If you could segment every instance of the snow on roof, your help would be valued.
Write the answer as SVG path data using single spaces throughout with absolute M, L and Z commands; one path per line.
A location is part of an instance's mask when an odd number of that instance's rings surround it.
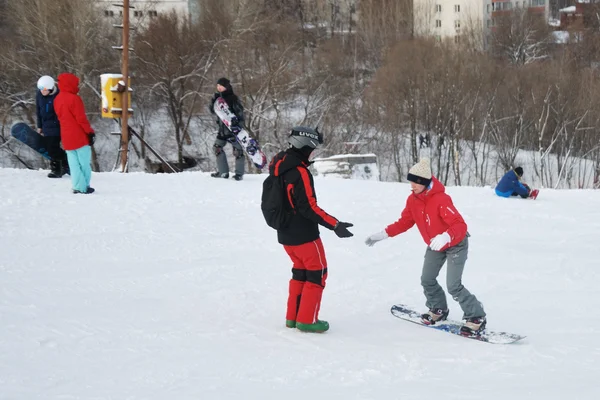
M 573 13 L 576 12 L 576 6 L 570 6 L 568 7 L 564 7 L 566 8 L 559 9 L 559 12 L 569 13 Z

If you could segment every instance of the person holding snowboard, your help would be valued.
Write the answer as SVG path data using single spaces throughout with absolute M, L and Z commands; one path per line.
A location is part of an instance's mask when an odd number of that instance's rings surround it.
M 530 198 L 535 199 L 540 191 L 536 189 L 532 190 L 528 185 L 520 181 L 523 175 L 523 168 L 519 166 L 507 172 L 501 179 L 495 188 L 495 192 L 498 196 L 507 198 L 513 196 L 519 196 L 522 198 Z
M 329 329 L 329 323 L 318 318 L 322 296 L 328 274 L 326 255 L 320 235 L 319 224 L 333 231 L 339 238 L 347 238 L 354 235 L 348 230 L 353 224 L 340 221 L 328 214 L 318 206 L 312 175 L 308 168 L 310 163 L 309 158 L 314 149 L 323 142 L 322 135 L 315 129 L 304 127 L 294 127 L 288 139 L 290 147 L 286 150 L 279 153 L 273 158 L 269 166 L 269 175 L 280 178 L 281 185 L 277 187 L 283 192 L 279 198 L 283 199 L 282 207 L 291 214 L 287 225 L 277 228 L 278 243 L 282 244 L 293 264 L 288 296 L 286 318 L 286 326 L 306 332 L 322 333 Z
M 486 325 L 486 314 L 481 303 L 462 285 L 462 275 L 468 253 L 468 238 L 467 225 L 453 203 L 451 198 L 445 191 L 445 187 L 432 175 L 429 160 L 423 159 L 410 168 L 407 179 L 410 181 L 412 194 L 408 198 L 400 219 L 383 230 L 368 237 L 365 242 L 369 247 L 380 241 L 401 234 L 416 225 L 427 246 L 422 270 L 421 281 L 429 311 L 421 315 L 422 323 L 432 325 L 447 319 L 449 312 L 445 293 L 436 280 L 443 265 L 447 260 L 447 287 L 450 294 L 461 306 L 466 322 L 461 328 L 461 335 L 476 335 L 482 332 Z
M 63 147 L 66 151 L 71 174 L 73 194 L 92 194 L 95 190 L 90 186 L 91 174 L 91 148 L 95 140 L 95 133 L 86 116 L 84 104 L 79 94 L 79 78 L 69 73 L 63 73 L 58 76 L 58 84 L 60 92 L 55 101 L 55 110 L 60 122 Z
M 37 131 L 42 137 L 42 141 L 51 159 L 50 163 L 51 171 L 47 176 L 50 178 L 59 178 L 69 173 L 66 153 L 61 147 L 60 124 L 54 109 L 54 101 L 59 92 L 52 77 L 46 75 L 39 78 L 37 85 L 38 90 L 36 96 Z
M 236 140 L 235 134 L 231 132 L 221 120 L 217 117 L 218 130 L 216 139 L 213 148 L 216 157 L 217 171 L 212 173 L 211 176 L 217 178 L 229 178 L 229 167 L 224 148 L 227 142 L 231 143 L 235 160 L 235 174 L 233 178 L 238 181 L 242 180 L 245 172 L 245 156 L 243 148 Z M 234 126 L 243 123 L 244 119 L 244 108 L 236 94 L 234 93 L 233 88 L 229 80 L 223 77 L 217 80 L 217 91 L 212 98 L 209 107 L 210 113 L 215 114 L 214 105 L 218 98 L 221 97 L 225 100 L 230 109 L 236 117 L 238 121 L 232 121 Z

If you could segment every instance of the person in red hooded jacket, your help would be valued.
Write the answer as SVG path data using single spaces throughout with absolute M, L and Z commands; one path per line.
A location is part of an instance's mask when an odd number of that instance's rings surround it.
M 486 315 L 482 305 L 462 284 L 462 275 L 468 252 L 468 237 L 467 226 L 463 218 L 453 204 L 451 197 L 445 193 L 445 187 L 432 175 L 429 160 L 423 159 L 410 169 L 407 178 L 410 182 L 412 194 L 408 198 L 399 220 L 388 226 L 382 231 L 368 237 L 365 243 L 371 247 L 377 242 L 401 234 L 416 225 L 423 239 L 428 246 L 425 255 L 421 281 L 429 311 L 421 316 L 423 324 L 431 325 L 447 319 L 449 313 L 445 293 L 437 281 L 437 277 L 443 265 L 447 260 L 447 287 L 450 294 L 461 306 L 466 321 L 460 332 L 466 335 L 480 334 L 486 326 Z
M 54 108 L 59 120 L 61 128 L 61 138 L 63 147 L 67 154 L 73 189 L 73 193 L 91 194 L 95 190 L 90 187 L 91 173 L 91 147 L 95 139 L 95 133 L 87 119 L 83 102 L 78 94 L 79 88 L 79 80 L 75 75 L 68 73 L 63 73 L 58 76 L 58 85 L 60 92 L 55 99 Z

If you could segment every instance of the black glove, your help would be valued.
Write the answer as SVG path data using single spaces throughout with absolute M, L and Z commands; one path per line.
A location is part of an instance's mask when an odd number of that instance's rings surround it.
M 342 238 L 352 237 L 353 235 L 347 228 L 351 227 L 354 225 L 352 223 L 342 222 L 338 221 L 334 229 L 335 234 L 339 237 Z
M 89 141 L 89 145 L 92 146 L 95 142 L 95 133 L 91 133 L 88 135 Z

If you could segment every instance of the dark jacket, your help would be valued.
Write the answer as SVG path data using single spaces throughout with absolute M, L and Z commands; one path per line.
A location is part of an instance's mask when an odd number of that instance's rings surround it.
M 68 73 L 63 73 L 58 76 L 58 84 L 61 92 L 57 97 L 55 101 L 55 110 L 61 124 L 61 140 L 64 150 L 76 150 L 89 144 L 89 134 L 95 133 L 86 116 L 84 104 L 81 98 L 78 94 L 79 78 L 72 74 Z
M 288 245 L 299 245 L 311 242 L 319 238 L 320 234 L 318 225 L 322 225 L 329 229 L 333 230 L 338 220 L 325 212 L 318 205 L 312 175 L 308 169 L 309 163 L 308 159 L 293 147 L 276 155 L 269 166 L 269 174 L 283 177 L 283 185 L 286 189 L 288 204 L 293 211 L 293 215 L 290 224 L 285 228 L 277 231 L 279 244 Z
M 37 129 L 41 128 L 44 136 L 53 137 L 60 136 L 60 124 L 54 109 L 54 101 L 59 92 L 57 86 L 52 93 L 46 96 L 42 95 L 41 91 L 37 90 L 36 102 L 37 124 Z
M 242 124 L 244 120 L 244 109 L 238 97 L 234 93 L 231 88 L 226 88 L 228 89 L 220 93 L 219 92 L 215 93 L 211 100 L 210 104 L 209 109 L 212 114 L 215 114 L 214 109 L 214 103 L 219 97 L 223 97 L 228 105 L 231 111 L 235 114 L 238 119 L 240 124 Z M 217 123 L 219 127 L 217 135 L 217 139 L 226 140 L 234 138 L 234 134 L 217 118 Z
M 519 178 L 514 170 L 510 170 L 504 175 L 496 186 L 495 191 L 498 196 L 505 197 L 510 197 L 514 193 L 521 196 L 528 196 L 529 190 L 520 182 Z

